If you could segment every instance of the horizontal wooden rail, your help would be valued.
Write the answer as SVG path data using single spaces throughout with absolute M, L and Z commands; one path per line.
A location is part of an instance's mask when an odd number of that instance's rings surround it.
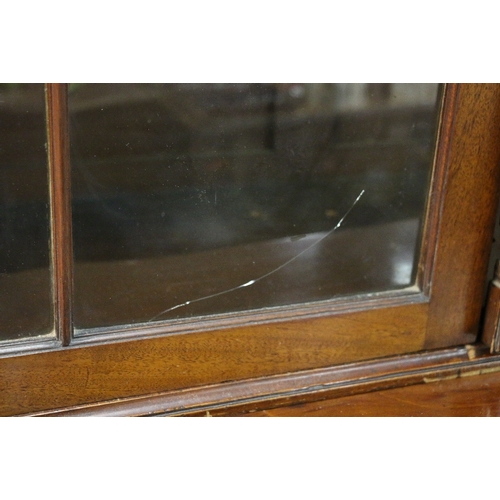
M 388 358 L 374 361 L 321 369 L 307 370 L 295 373 L 212 385 L 203 387 L 182 390 L 61 409 L 32 413 L 26 416 L 164 416 L 203 415 L 207 412 L 224 414 L 236 411 L 245 411 L 279 407 L 311 401 L 341 397 L 356 394 L 435 381 L 463 376 L 500 371 L 500 356 L 488 355 L 485 345 L 468 346 Z

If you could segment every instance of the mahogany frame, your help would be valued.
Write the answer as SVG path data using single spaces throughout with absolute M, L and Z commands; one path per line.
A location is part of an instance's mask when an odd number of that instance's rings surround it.
M 467 84 L 447 86 L 425 228 L 419 276 L 420 292 L 396 292 L 368 298 L 355 297 L 325 304 L 283 308 L 281 313 L 255 313 L 174 325 L 167 323 L 146 328 L 136 327 L 72 339 L 71 312 L 72 290 L 72 263 L 67 92 L 65 84 L 47 84 L 47 89 L 54 287 L 57 341 L 26 343 L 4 349 L 0 362 L 0 415 L 41 414 L 118 414 L 143 414 L 182 413 L 182 408 L 201 409 L 247 403 L 253 399 L 273 404 L 299 397 L 319 397 L 326 391 L 349 386 L 351 391 L 373 390 L 385 386 L 389 376 L 392 386 L 418 382 L 422 372 L 438 374 L 468 366 L 473 372 L 479 362 L 496 369 L 499 359 L 488 357 L 481 346 L 463 347 L 478 341 L 484 285 L 498 201 L 500 178 L 500 85 Z M 318 372 L 322 383 L 316 385 Z

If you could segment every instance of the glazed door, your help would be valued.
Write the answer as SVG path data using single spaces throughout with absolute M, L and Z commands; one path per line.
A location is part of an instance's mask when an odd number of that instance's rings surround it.
M 290 372 L 474 342 L 477 335 L 497 198 L 499 91 L 496 85 L 397 86 L 391 85 L 328 86 L 299 84 L 202 86 L 188 85 L 47 85 L 49 146 L 54 338 L 30 338 L 17 342 L 4 336 L 0 366 L 4 414 L 16 414 Z M 27 309 L 35 316 L 36 306 Z

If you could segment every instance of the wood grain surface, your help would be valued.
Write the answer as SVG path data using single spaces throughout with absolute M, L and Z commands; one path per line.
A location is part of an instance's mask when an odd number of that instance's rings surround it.
M 342 315 L 332 324 L 331 318 L 320 318 L 250 326 L 216 331 L 195 333 L 92 346 L 72 347 L 55 351 L 0 359 L 0 415 L 9 415 L 139 395 L 233 380 L 238 380 L 337 364 L 395 354 L 405 350 L 416 351 L 422 348 L 427 304 L 413 305 L 363 311 Z
M 491 248 L 500 177 L 500 84 L 471 84 L 459 86 L 457 108 L 452 129 L 448 154 L 442 159 L 448 166 L 442 189 L 447 195 L 441 199 L 438 234 L 431 288 L 431 300 L 425 346 L 431 349 L 456 344 L 473 342 L 478 333 L 489 254 Z
M 0 359 L 0 415 L 15 415 L 205 386 L 341 365 L 447 346 L 458 346 L 475 342 L 479 324 L 485 276 L 496 208 L 499 179 L 499 151 L 500 85 L 462 85 L 457 98 L 457 112 L 449 138 L 449 152 L 442 156 L 443 183 L 434 185 L 434 196 L 439 197 L 432 210 L 439 215 L 439 225 L 428 225 L 428 231 L 436 233 L 432 251 L 436 251 L 430 283 L 430 304 L 424 294 L 416 295 L 417 303 L 406 299 L 397 306 L 392 298 L 362 305 L 356 299 L 339 309 L 312 308 L 306 316 L 293 319 L 265 309 L 253 318 L 249 314 L 236 326 L 215 321 L 209 324 L 192 324 L 189 330 L 178 331 L 168 323 L 142 328 L 125 327 L 115 335 L 99 337 L 99 330 L 91 337 L 75 339 L 69 347 L 34 353 L 8 351 Z M 59 197 L 54 206 L 54 259 L 56 310 L 59 317 L 58 330 L 61 340 L 66 344 L 70 339 L 72 293 L 69 212 L 65 158 L 65 125 L 50 122 L 49 126 L 55 131 L 53 155 L 58 155 L 59 168 L 52 167 L 51 174 L 64 177 L 52 180 L 52 196 Z M 55 86 L 51 90 L 60 94 L 48 100 L 64 105 L 63 88 Z M 63 108 L 53 116 L 63 119 Z
M 230 416 L 261 417 L 403 417 L 500 417 L 500 372 L 457 378 L 400 388 L 350 396 L 349 397 L 312 402 L 286 407 L 232 415 Z
M 479 373 L 500 368 L 500 356 L 485 356 L 487 348 L 479 346 L 467 346 L 432 352 L 395 356 L 373 361 L 352 363 L 336 366 L 223 383 L 101 402 L 97 404 L 85 404 L 59 409 L 30 413 L 31 416 L 196 416 L 204 416 L 207 411 L 214 411 L 218 415 L 232 414 L 326 399 L 421 383 L 430 380 L 454 377 L 468 373 Z

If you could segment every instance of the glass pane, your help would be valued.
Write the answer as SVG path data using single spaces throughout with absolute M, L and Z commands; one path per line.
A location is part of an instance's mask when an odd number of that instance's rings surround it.
M 0 84 L 0 315 L 0 342 L 22 338 L 53 334 L 53 324 L 49 256 L 49 214 L 44 92 L 43 84 Z
M 242 311 L 325 300 L 348 295 L 406 288 L 415 284 L 420 232 L 429 182 L 439 110 L 439 88 L 437 84 L 75 84 L 70 86 L 76 305 L 75 320 L 79 329 Z

